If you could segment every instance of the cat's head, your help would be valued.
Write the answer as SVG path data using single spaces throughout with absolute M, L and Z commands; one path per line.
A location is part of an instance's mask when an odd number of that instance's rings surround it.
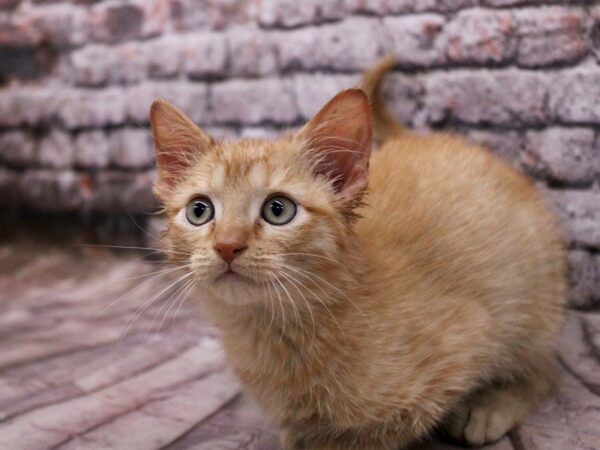
M 274 140 L 246 139 L 218 142 L 198 127 L 174 106 L 160 99 L 152 105 L 151 118 L 158 172 L 154 188 L 155 193 L 164 204 L 169 223 L 165 236 L 167 252 L 172 259 L 188 266 L 207 292 L 228 302 L 241 303 L 264 301 L 277 291 L 315 290 L 327 267 L 343 263 L 342 258 L 350 237 L 355 208 L 359 205 L 367 185 L 368 163 L 371 149 L 372 127 L 369 101 L 361 90 L 351 88 L 335 96 L 298 132 Z

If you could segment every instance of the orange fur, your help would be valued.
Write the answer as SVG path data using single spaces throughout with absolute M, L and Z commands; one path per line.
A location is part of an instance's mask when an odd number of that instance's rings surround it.
M 442 423 L 474 445 L 495 439 L 516 423 L 550 387 L 554 349 L 562 320 L 565 295 L 565 259 L 560 231 L 531 182 L 485 150 L 450 134 L 416 135 L 394 123 L 387 133 L 385 123 L 376 122 L 375 131 L 384 143 L 370 158 L 369 186 L 363 199 L 363 178 L 369 156 L 370 119 L 356 90 L 340 94 L 325 107 L 337 112 L 315 119 L 298 133 L 275 140 L 211 141 L 165 101 L 154 104 L 152 118 L 158 155 L 175 148 L 187 156 L 174 162 L 159 158 L 159 175 L 155 191 L 164 203 L 170 221 L 165 240 L 168 255 L 175 261 L 190 263 L 213 321 L 219 326 L 230 362 L 252 395 L 282 427 L 285 449 L 351 449 L 372 450 L 397 449 L 426 436 Z M 235 260 L 237 276 L 224 282 L 217 277 L 226 266 L 213 249 L 215 236 L 234 230 L 244 233 L 245 252 Z M 298 215 L 288 226 L 274 227 L 262 222 L 258 213 L 265 197 L 283 192 L 298 203 Z M 215 205 L 215 220 L 196 229 L 185 223 L 184 210 L 189 201 L 200 194 L 210 197 Z M 364 86 L 372 101 L 376 121 L 385 115 L 378 91 L 381 78 L 391 66 L 389 61 L 368 74 Z M 348 152 L 329 172 L 315 170 L 334 150 Z M 335 149 L 315 138 L 324 128 L 335 141 Z

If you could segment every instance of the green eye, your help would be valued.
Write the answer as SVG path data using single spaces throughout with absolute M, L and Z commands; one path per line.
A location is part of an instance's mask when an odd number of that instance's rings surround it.
M 275 196 L 268 199 L 264 204 L 262 208 L 262 216 L 265 221 L 273 225 L 284 225 L 290 222 L 295 217 L 297 209 L 296 204 L 288 198 L 283 196 Z
M 191 201 L 186 208 L 186 218 L 189 223 L 195 226 L 200 226 L 205 224 L 211 220 L 214 216 L 214 210 L 213 206 L 211 202 L 208 198 L 197 198 Z

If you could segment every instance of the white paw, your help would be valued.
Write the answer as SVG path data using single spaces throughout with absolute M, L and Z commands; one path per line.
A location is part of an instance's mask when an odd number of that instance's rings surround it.
M 472 446 L 479 446 L 496 441 L 506 434 L 516 423 L 518 418 L 509 408 L 503 409 L 504 408 L 494 409 L 492 405 L 487 406 L 480 406 L 472 408 L 470 416 L 464 430 L 464 438 L 467 443 Z
M 458 410 L 451 416 L 448 426 L 448 433 L 455 438 L 463 440 L 470 446 L 481 446 L 498 440 L 514 427 L 523 417 L 529 408 L 527 402 L 505 391 L 493 391 L 478 395 L 471 402 Z

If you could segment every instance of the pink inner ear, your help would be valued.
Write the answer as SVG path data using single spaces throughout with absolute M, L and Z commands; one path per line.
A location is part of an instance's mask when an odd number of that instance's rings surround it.
M 371 151 L 372 131 L 372 122 L 369 102 L 363 91 L 356 89 L 352 89 L 340 93 L 327 103 L 309 123 L 304 131 L 307 133 L 309 150 L 318 158 L 317 172 L 331 177 L 337 190 L 346 197 L 351 198 L 357 195 L 366 188 L 368 163 Z
M 171 187 L 182 177 L 192 164 L 197 154 L 203 152 L 213 144 L 212 139 L 199 128 L 178 109 L 164 100 L 158 100 L 153 103 L 151 110 L 151 119 L 158 171 L 158 176 L 156 184 L 159 192 L 162 186 Z

